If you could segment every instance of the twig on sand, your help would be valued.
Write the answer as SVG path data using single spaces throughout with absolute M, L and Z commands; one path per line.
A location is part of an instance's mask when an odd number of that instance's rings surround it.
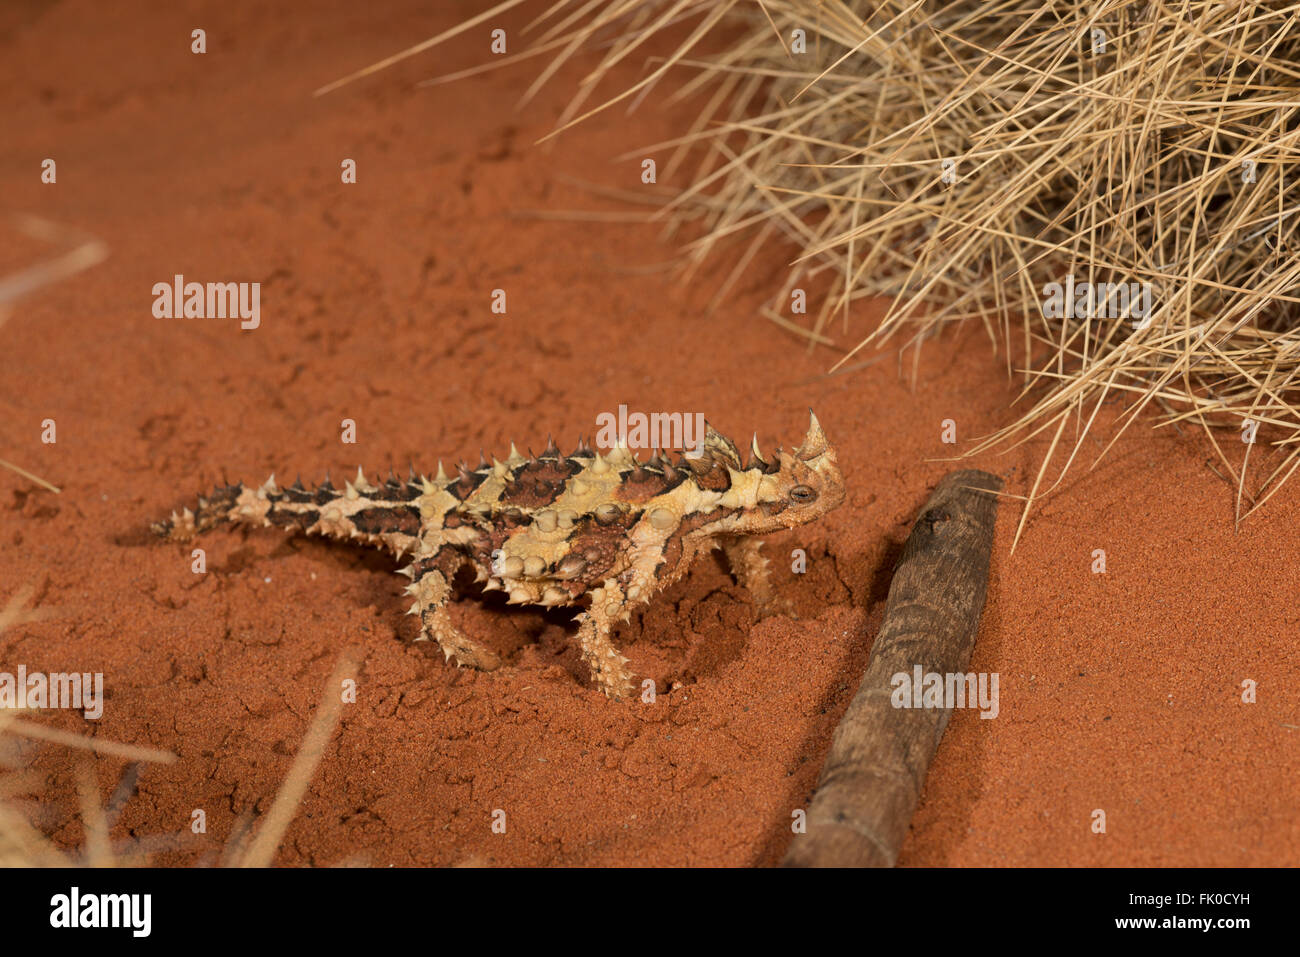
M 949 707 L 897 708 L 892 701 L 895 674 L 911 674 L 918 665 L 924 673 L 963 674 L 969 663 L 985 599 L 1000 479 L 986 472 L 967 470 L 952 472 L 940 482 L 911 531 L 891 583 L 884 616 L 864 678 L 837 729 L 807 816 L 806 832 L 796 835 L 784 859 L 785 866 L 894 866 L 931 761 L 951 715 Z

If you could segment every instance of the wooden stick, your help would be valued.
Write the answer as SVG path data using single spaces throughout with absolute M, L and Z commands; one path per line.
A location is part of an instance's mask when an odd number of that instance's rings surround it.
M 891 583 L 884 616 L 864 679 L 837 729 L 808 813 L 806 833 L 796 834 L 783 862 L 785 866 L 894 866 L 930 764 L 951 714 L 948 708 L 895 708 L 893 677 L 901 672 L 911 677 L 916 667 L 943 675 L 964 673 L 969 663 L 985 598 L 1000 479 L 984 471 L 965 470 L 950 473 L 939 483 L 911 531 Z

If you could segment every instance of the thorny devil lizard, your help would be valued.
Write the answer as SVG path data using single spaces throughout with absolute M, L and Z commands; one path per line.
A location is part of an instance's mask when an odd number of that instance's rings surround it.
M 416 599 L 407 613 L 421 618 L 420 640 L 436 639 L 448 660 L 486 670 L 500 666 L 499 656 L 459 631 L 446 611 L 456 572 L 468 562 L 485 590 L 504 590 L 511 605 L 580 606 L 578 637 L 582 655 L 597 685 L 612 698 L 632 693 L 634 674 L 609 637 L 616 620 L 628 621 L 631 609 L 683 575 L 696 557 L 722 546 L 737 580 L 749 590 L 760 618 L 779 610 L 757 536 L 814 521 L 843 502 L 845 489 L 835 456 L 814 414 L 801 446 L 765 462 L 755 439 L 744 466 L 732 441 L 707 426 L 700 455 L 672 460 L 657 452 L 644 464 L 622 445 L 604 455 L 582 443 L 572 455 L 562 456 L 551 440 L 540 456 L 521 456 L 512 445 L 510 456 L 447 476 L 440 463 L 436 477 L 389 478 L 382 486 L 369 484 L 362 473 L 339 490 L 328 481 L 315 488 L 277 486 L 273 476 L 261 486 L 227 485 L 152 528 L 160 537 L 179 542 L 224 522 L 271 527 L 372 544 L 412 559 L 400 572 L 412 580 L 406 591 Z

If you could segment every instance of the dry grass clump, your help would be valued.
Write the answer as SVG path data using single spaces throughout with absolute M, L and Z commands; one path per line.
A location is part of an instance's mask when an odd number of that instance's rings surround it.
M 833 319 L 859 297 L 894 296 L 887 318 L 846 354 L 889 340 L 918 343 L 950 322 L 978 320 L 1009 365 L 1023 363 L 1027 400 L 1020 417 L 970 452 L 1044 433 L 1053 438 L 1029 499 L 1046 493 L 1044 478 L 1054 456 L 1069 468 L 1103 402 L 1120 397 L 1129 405 L 1111 442 L 1144 410 L 1156 411 L 1163 425 L 1191 419 L 1205 428 L 1226 468 L 1236 475 L 1237 515 L 1264 502 L 1300 464 L 1297 212 L 1300 182 L 1292 167 L 1300 134 L 1300 6 L 1294 3 L 974 0 L 964 2 L 805 0 L 567 0 L 549 5 L 526 32 L 531 45 L 513 57 L 550 57 L 529 95 L 579 49 L 604 49 L 603 58 L 580 84 L 561 129 L 610 104 L 694 97 L 702 108 L 659 169 L 663 184 L 688 156 L 698 164 L 662 214 L 700 222 L 704 232 L 687 247 L 693 263 L 727 247 L 731 261 L 721 294 L 762 246 L 783 238 L 796 249 L 790 275 L 774 297 L 772 316 L 785 312 L 791 290 L 802 285 L 824 294 L 802 329 L 810 341 L 824 341 Z M 1150 284 L 1150 309 L 1142 317 L 1115 307 L 1078 315 L 1044 315 L 1045 286 L 1073 283 Z M 631 57 L 646 61 L 644 79 L 606 99 L 594 95 L 611 68 Z M 1247 423 L 1259 423 L 1262 448 L 1248 478 L 1251 448 L 1231 454 Z M 662 35 L 676 46 L 671 56 L 646 57 L 651 40 Z M 474 18 L 485 29 L 517 0 Z M 374 69 L 447 38 L 458 29 L 399 54 Z

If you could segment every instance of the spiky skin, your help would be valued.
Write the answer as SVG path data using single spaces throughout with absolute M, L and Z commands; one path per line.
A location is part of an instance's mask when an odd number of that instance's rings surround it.
M 550 441 L 541 456 L 522 456 L 512 447 L 509 458 L 447 476 L 440 465 L 437 477 L 369 484 L 362 473 L 339 490 L 331 486 L 278 488 L 273 477 L 261 486 L 228 485 L 152 529 L 171 541 L 183 541 L 222 523 L 268 526 L 375 545 L 412 560 L 400 572 L 412 580 L 405 590 L 415 599 L 408 613 L 421 617 L 420 640 L 437 640 L 447 659 L 489 671 L 500 665 L 497 655 L 457 630 L 446 613 L 455 574 L 469 562 L 485 590 L 505 590 L 512 605 L 580 606 L 578 639 L 595 683 L 610 697 L 626 697 L 634 688 L 634 675 L 609 638 L 615 622 L 628 620 L 632 608 L 682 576 L 698 556 L 723 546 L 737 580 L 750 590 L 760 617 L 778 610 L 756 536 L 813 521 L 843 502 L 844 488 L 835 455 L 814 415 L 802 446 L 765 463 L 756 444 L 745 466 L 732 442 L 708 427 L 701 457 L 673 462 L 658 453 L 644 464 L 622 447 L 603 455 L 584 446 L 564 457 Z

